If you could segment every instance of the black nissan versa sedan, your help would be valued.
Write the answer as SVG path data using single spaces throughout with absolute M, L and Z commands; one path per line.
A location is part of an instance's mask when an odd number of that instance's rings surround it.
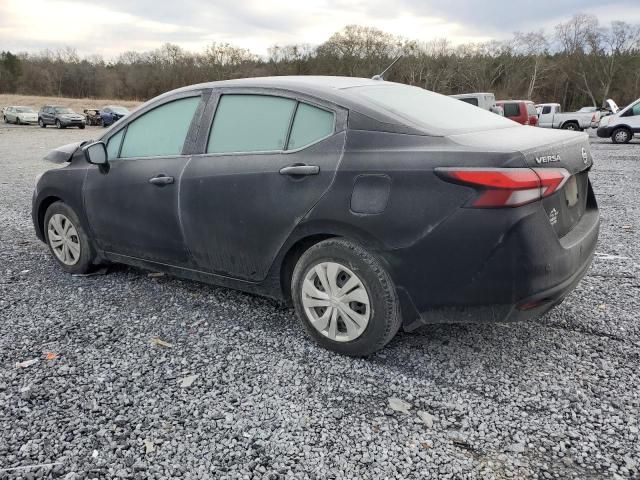
M 86 272 L 101 262 L 121 262 L 292 302 L 305 331 L 324 347 L 349 355 L 368 355 L 388 343 L 401 326 L 408 331 L 428 323 L 506 321 L 536 318 L 562 301 L 584 275 L 592 259 L 598 235 L 599 213 L 588 175 L 592 162 L 586 134 L 523 126 L 463 102 L 415 87 L 369 79 L 309 76 L 243 79 L 195 85 L 170 92 L 151 100 L 109 129 L 98 141 L 66 146 L 50 153 L 47 158 L 69 165 L 45 172 L 37 182 L 33 200 L 33 219 L 37 236 L 46 243 L 63 270 L 73 273 Z

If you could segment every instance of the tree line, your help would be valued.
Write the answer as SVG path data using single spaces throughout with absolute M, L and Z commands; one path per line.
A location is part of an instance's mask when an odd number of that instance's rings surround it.
M 399 37 L 371 27 L 351 25 L 336 33 L 320 45 L 276 45 L 269 48 L 267 56 L 259 56 L 248 50 L 224 43 L 214 43 L 201 52 L 189 52 L 171 43 L 149 52 L 129 51 L 108 62 L 100 56 L 80 57 L 74 48 L 43 51 L 39 53 L 0 52 L 0 93 L 16 93 L 36 95 L 144 100 L 180 86 L 203 82 L 244 77 L 279 75 L 340 75 L 370 77 L 382 71 L 400 54 L 404 57 L 385 75 L 385 79 L 414 85 L 445 94 L 476 92 L 494 92 L 498 99 L 516 98 L 561 103 L 566 110 L 587 105 L 600 106 L 610 97 L 623 106 L 640 96 L 640 26 L 617 21 L 603 27 L 594 16 L 578 14 L 548 32 L 515 32 L 510 40 L 454 45 L 446 39 L 423 42 Z

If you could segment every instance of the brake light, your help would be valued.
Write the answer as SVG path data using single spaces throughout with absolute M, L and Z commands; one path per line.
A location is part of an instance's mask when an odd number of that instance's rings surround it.
M 476 188 L 480 193 L 470 206 L 478 208 L 514 207 L 530 203 L 551 195 L 563 187 L 570 176 L 569 172 L 563 168 L 435 168 L 436 172 L 443 180 Z

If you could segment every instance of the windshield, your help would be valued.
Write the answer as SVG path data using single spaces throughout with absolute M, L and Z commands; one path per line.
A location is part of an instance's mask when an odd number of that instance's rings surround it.
M 29 107 L 16 107 L 16 111 L 19 113 L 35 113 L 33 109 Z
M 56 113 L 65 114 L 72 114 L 75 112 L 71 109 L 66 107 L 55 107 L 54 109 Z
M 515 126 L 514 122 L 501 116 L 459 100 L 435 93 L 421 88 L 389 82 L 380 83 L 382 85 L 353 87 L 349 90 L 369 100 L 380 107 L 412 122 L 436 131 L 477 131 L 495 128 L 505 128 Z

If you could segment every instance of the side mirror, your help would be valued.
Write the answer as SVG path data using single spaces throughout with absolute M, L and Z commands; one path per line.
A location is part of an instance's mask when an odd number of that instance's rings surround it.
M 83 150 L 86 161 L 91 164 L 98 165 L 105 165 L 108 163 L 108 159 L 106 146 L 104 142 L 98 141 L 84 146 L 82 150 Z

